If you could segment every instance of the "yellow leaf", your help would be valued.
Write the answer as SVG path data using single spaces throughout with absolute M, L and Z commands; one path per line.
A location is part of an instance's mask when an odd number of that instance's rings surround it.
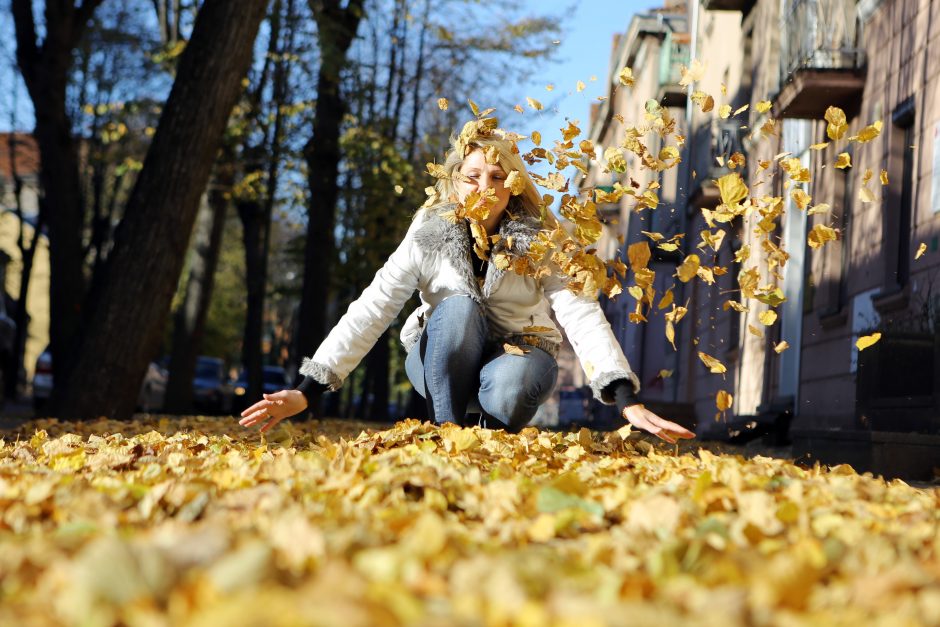
M 724 104 L 719 107 L 719 118 L 726 119 L 730 116 L 732 108 L 729 104 Z
M 651 253 L 648 242 L 643 241 L 632 244 L 628 247 L 628 258 L 631 268 L 635 273 L 639 270 L 646 267 L 651 257 Z
M 449 105 L 449 101 L 445 97 L 444 99 L 443 97 L 438 99 L 437 103 L 440 110 L 445 111 L 448 109 Z
M 468 99 L 468 102 L 472 112 L 473 112 L 474 116 L 479 116 L 480 112 L 478 105 L 471 99 Z
M 766 326 L 770 326 L 774 324 L 778 317 L 775 311 L 769 309 L 761 312 L 758 316 L 759 321 Z
M 702 91 L 695 91 L 691 96 L 691 100 L 698 105 L 703 113 L 709 113 L 714 107 L 714 100 L 712 96 Z
M 888 174 L 886 170 L 882 169 L 880 173 L 880 181 L 882 186 L 888 185 L 889 181 Z
M 753 335 L 759 338 L 760 339 L 764 339 L 764 335 L 762 331 L 758 328 L 751 325 L 748 325 L 748 331 Z
M 717 359 L 700 351 L 697 354 L 705 366 L 709 368 L 710 372 L 716 374 L 723 374 L 727 372 L 726 367 Z
M 525 182 L 520 172 L 516 170 L 512 170 L 507 176 L 504 182 L 504 186 L 509 189 L 513 196 L 517 196 L 523 193 L 525 189 Z
M 830 106 L 825 113 L 824 118 L 828 122 L 827 129 L 827 135 L 830 139 L 835 140 L 841 139 L 844 135 L 848 128 L 845 114 L 843 110 L 837 107 Z
M 768 111 L 773 107 L 771 101 L 760 101 L 755 106 L 756 110 L 760 113 L 764 113 Z
M 706 67 L 697 59 L 693 59 L 689 67 L 687 69 L 684 65 L 680 65 L 680 73 L 681 75 L 679 85 L 684 87 L 700 80 L 704 75 Z
M 869 203 L 874 202 L 875 198 L 871 191 L 868 187 L 862 186 L 859 191 L 859 198 L 861 202 L 865 203 Z
M 657 376 L 661 379 L 665 379 L 670 377 L 674 374 L 674 370 L 665 369 L 661 369 L 658 374 Z
M 824 149 L 830 145 L 830 142 L 820 142 L 822 143 L 811 144 L 810 149 L 819 151 Z
M 789 348 L 789 343 L 785 340 L 778 343 L 774 344 L 774 351 L 778 354 L 780 354 Z
M 809 246 L 815 250 L 821 248 L 827 241 L 836 241 L 838 238 L 838 232 L 832 228 L 822 224 L 816 224 L 808 235 L 807 239 Z
M 866 143 L 878 137 L 879 136 L 883 126 L 882 122 L 879 120 L 862 129 L 857 135 L 848 139 L 862 143 Z
M 619 80 L 622 85 L 630 87 L 633 87 L 635 83 L 635 78 L 632 69 L 629 67 L 625 67 L 621 69 L 618 75 Z
M 801 211 L 806 209 L 806 208 L 812 200 L 812 197 L 808 195 L 805 191 L 799 188 L 796 188 L 791 191 L 791 197 L 797 206 Z
M 749 104 L 745 104 L 737 109 L 733 112 L 731 117 L 734 117 L 741 113 L 745 112 L 749 107 Z
M 395 193 L 399 195 L 401 195 L 403 192 L 403 187 L 400 185 L 395 185 L 394 188 Z
M 836 168 L 841 169 L 845 169 L 851 167 L 851 158 L 849 154 L 845 152 L 843 152 L 838 155 L 835 165 Z
M 718 410 L 723 412 L 731 408 L 733 404 L 733 396 L 725 390 L 719 390 L 716 396 L 716 406 Z
M 506 354 L 518 356 L 523 356 L 527 352 L 518 346 L 507 343 L 503 343 L 503 349 Z
M 536 326 L 524 326 L 522 330 L 523 333 L 544 333 L 553 332 L 556 330 L 550 327 L 542 326 L 534 325 Z
M 736 172 L 732 172 L 719 178 L 717 184 L 723 204 L 728 205 L 729 207 L 739 203 L 748 196 L 748 189 L 740 174 Z
M 812 215 L 828 213 L 831 209 L 831 206 L 827 203 L 821 203 L 812 207 L 807 211 L 807 215 Z
M 674 299 L 673 288 L 671 287 L 666 290 L 666 291 L 661 298 L 658 305 L 658 309 L 662 310 L 668 307 L 672 304 Z
M 553 91 L 555 87 L 554 84 L 547 84 L 545 87 L 546 91 L 550 91 L 549 92 Z
M 915 255 L 914 259 L 916 260 L 923 256 L 927 250 L 927 245 L 924 243 L 920 243 L 916 252 Z
M 579 80 L 576 84 L 576 90 L 578 93 L 582 92 L 585 88 L 586 86 L 584 82 Z
M 541 111 L 543 109 L 543 105 L 539 101 L 534 99 L 530 97 L 527 97 L 526 100 L 529 106 L 533 109 L 537 111 Z
M 536 146 L 540 146 L 542 138 L 540 132 L 536 131 L 531 132 L 531 137 L 533 142 Z
M 514 111 L 515 111 L 519 113 L 524 113 L 524 110 L 522 106 L 518 104 L 517 104 L 513 106 Z
M 881 338 L 882 334 L 880 332 L 876 332 L 870 335 L 859 337 L 856 342 L 856 346 L 859 351 L 865 350 L 873 345 L 878 342 Z
M 700 258 L 694 253 L 687 256 L 681 265 L 677 269 L 676 276 L 684 283 L 685 283 L 692 279 L 696 274 L 700 266 Z

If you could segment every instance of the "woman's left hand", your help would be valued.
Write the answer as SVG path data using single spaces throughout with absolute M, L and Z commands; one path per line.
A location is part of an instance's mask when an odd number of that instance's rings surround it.
M 646 408 L 641 403 L 624 408 L 623 417 L 633 425 L 650 433 L 672 444 L 676 443 L 677 438 L 690 439 L 695 437 L 694 433 L 675 423 L 664 419 Z

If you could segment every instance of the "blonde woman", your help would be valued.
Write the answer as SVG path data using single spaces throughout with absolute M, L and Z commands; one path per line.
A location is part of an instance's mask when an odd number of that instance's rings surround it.
M 429 415 L 436 422 L 465 423 L 467 412 L 481 414 L 480 425 L 516 431 L 526 425 L 550 394 L 557 377 L 556 355 L 563 337 L 549 314 L 554 311 L 587 373 L 595 397 L 606 404 L 617 404 L 625 420 L 671 443 L 694 434 L 644 408 L 635 398 L 640 385 L 596 300 L 577 295 L 566 289 L 566 278 L 550 272 L 518 274 L 495 259 L 522 259 L 542 228 L 554 226 L 554 217 L 541 218 L 541 199 L 511 138 L 478 122 L 468 124 L 449 150 L 435 191 L 445 201 L 420 209 L 397 249 L 311 357 L 305 359 L 300 371 L 306 378 L 297 389 L 268 394 L 243 412 L 240 424 L 268 430 L 282 420 L 305 410 L 316 392 L 338 389 L 417 289 L 422 305 L 409 316 L 400 336 L 407 350 L 406 372 L 415 389 L 426 399 Z M 488 215 L 472 224 L 458 212 L 466 201 L 483 194 L 491 200 Z M 474 249 L 474 233 L 480 235 L 479 226 L 500 237 L 484 259 Z M 506 179 L 513 173 L 525 186 L 514 196 Z

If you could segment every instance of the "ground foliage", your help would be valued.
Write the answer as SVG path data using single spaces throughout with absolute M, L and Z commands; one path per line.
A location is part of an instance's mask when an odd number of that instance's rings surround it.
M 0 448 L 0 624 L 166 625 L 438 624 L 442 625 L 645 624 L 735 625 L 940 624 L 940 492 L 855 473 L 849 466 L 802 468 L 781 459 L 743 457 L 686 448 L 657 448 L 627 431 L 556 433 L 527 428 L 519 434 L 405 421 L 383 430 L 330 421 L 286 424 L 265 441 L 255 432 L 239 431 L 232 418 L 146 418 L 128 423 L 103 421 L 80 424 L 38 421 L 5 433 Z

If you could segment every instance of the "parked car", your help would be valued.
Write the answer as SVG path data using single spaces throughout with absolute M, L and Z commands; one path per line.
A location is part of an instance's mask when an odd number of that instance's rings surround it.
M 285 369 L 279 366 L 264 366 L 262 374 L 263 375 L 262 386 L 263 393 L 272 393 L 292 387 L 291 381 Z M 248 383 L 246 370 L 242 370 L 238 378 L 233 384 L 234 401 L 233 402 L 233 411 L 240 411 L 259 399 L 248 399 L 247 394 Z
M 224 363 L 221 358 L 205 356 L 199 356 L 197 359 L 193 384 L 193 402 L 196 410 L 207 413 L 232 413 L 232 387 L 228 382 L 225 372 Z
M 146 413 L 158 412 L 162 409 L 166 392 L 167 372 L 156 362 L 150 362 L 141 386 L 137 402 L 137 409 Z M 34 409 L 38 412 L 43 410 L 52 394 L 53 384 L 52 355 L 48 348 L 37 358 L 32 384 Z

